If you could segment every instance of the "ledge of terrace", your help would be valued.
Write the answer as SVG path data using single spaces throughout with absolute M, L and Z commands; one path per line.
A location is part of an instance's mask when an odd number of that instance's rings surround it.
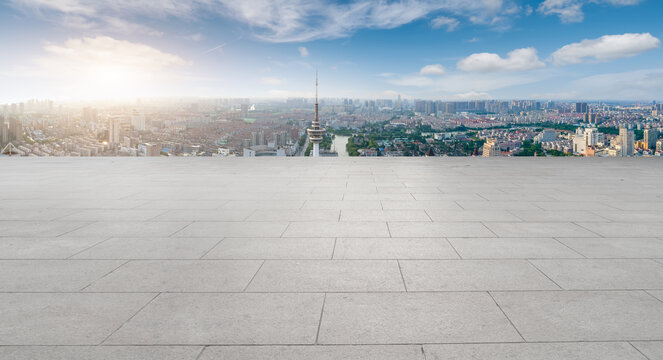
M 0 359 L 203 359 L 335 359 L 632 360 L 663 359 L 663 162 L 653 159 L 519 159 L 439 158 L 321 159 L 104 158 L 0 158 Z

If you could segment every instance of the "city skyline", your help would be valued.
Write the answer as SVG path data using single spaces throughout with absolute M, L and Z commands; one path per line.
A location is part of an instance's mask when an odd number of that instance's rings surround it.
M 652 0 L 427 1 L 423 0 L 373 2 L 361 0 L 346 2 L 291 1 L 285 2 L 182 1 L 168 2 L 109 3 L 92 0 L 45 1 L 31 0 L 9 0 L 0 4 L 0 38 L 9 50 L 0 62 L 0 80 L 9 85 L 0 92 L 0 103 L 18 102 L 33 98 L 48 98 L 60 101 L 99 100 L 168 97 L 240 97 L 263 98 L 314 97 L 311 85 L 315 69 L 319 69 L 325 98 L 414 98 L 447 100 L 510 99 L 654 100 L 663 98 L 663 68 L 660 63 L 663 30 L 657 18 L 663 6 Z

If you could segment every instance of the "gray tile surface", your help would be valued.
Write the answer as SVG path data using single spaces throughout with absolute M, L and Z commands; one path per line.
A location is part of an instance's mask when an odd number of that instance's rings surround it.
M 334 259 L 458 259 L 459 257 L 453 248 L 445 238 L 337 238 L 334 253 Z
M 597 343 L 535 343 L 503 344 L 467 344 L 459 345 L 455 344 L 443 345 L 423 345 L 427 360 L 557 360 L 648 360 L 629 344 L 625 342 L 599 342 Z
M 162 294 L 105 341 L 109 344 L 191 344 L 311 344 L 315 341 L 324 294 Z
M 126 238 L 111 238 L 75 255 L 74 258 L 81 259 L 197 259 L 203 256 L 219 242 L 222 238 L 208 238 L 158 237 L 128 237 Z
M 450 238 L 449 241 L 458 252 L 461 257 L 465 259 L 513 259 L 558 258 L 577 258 L 582 257 L 581 255 L 552 238 Z
M 492 294 L 499 305 L 527 341 L 607 341 L 630 340 L 663 340 L 663 302 L 657 300 L 642 291 L 550 291 L 548 292 L 496 292 Z
M 663 330 L 663 215 L 658 211 L 663 194 L 663 163 L 648 159 L 634 159 L 328 158 L 213 159 L 209 158 L 0 158 L 0 169 L 12 175 L 0 178 L 0 219 L 0 359 L 197 359 L 360 359 L 505 359 L 530 360 L 605 359 L 646 360 L 632 344 L 652 359 L 659 359 Z
M 392 344 L 415 343 L 507 342 L 523 340 L 515 330 L 487 293 L 376 293 L 372 294 L 327 294 L 318 342 L 325 344 Z
M 564 289 L 573 290 L 584 290 L 601 289 L 605 290 L 620 289 L 663 289 L 663 265 L 651 260 L 629 259 L 582 259 L 578 260 L 556 259 L 554 260 L 531 260 L 533 264 Z
M 52 360 L 195 360 L 203 348 L 199 346 L 84 346 L 9 346 L 7 347 L 0 347 L 0 357 L 4 360 L 33 360 L 38 359 L 43 360 L 47 359 Z
M 267 260 L 253 280 L 247 290 L 253 292 L 364 292 L 387 291 L 405 291 L 397 261 L 391 260 Z
M 72 292 L 78 291 L 122 265 L 125 261 L 117 260 L 1 260 L 0 265 L 0 291 L 5 292 L 49 292 L 53 291 Z
M 100 343 L 154 297 L 154 294 L 102 294 L 56 293 L 33 294 L 27 293 L 0 293 L 0 345 L 96 345 Z
M 420 346 L 403 345 L 349 346 L 238 346 L 208 347 L 203 353 L 200 360 L 232 359 L 237 360 L 308 360 L 312 359 L 321 360 L 335 360 L 339 359 L 348 360 L 425 360 Z
M 663 240 L 655 238 L 647 238 L 628 237 L 624 238 L 561 238 L 558 240 L 583 255 L 589 258 L 663 258 Z
M 334 249 L 335 238 L 224 238 L 217 246 L 207 253 L 205 258 L 212 259 L 331 259 Z
M 408 291 L 477 291 L 500 290 L 555 290 L 560 288 L 525 260 L 402 260 L 400 263 L 406 286 Z
M 632 344 L 650 360 L 663 360 L 663 341 L 649 341 L 645 342 L 632 342 Z
M 91 285 L 85 291 L 100 292 L 240 292 L 247 286 L 262 264 L 261 260 L 139 260 L 130 262 Z

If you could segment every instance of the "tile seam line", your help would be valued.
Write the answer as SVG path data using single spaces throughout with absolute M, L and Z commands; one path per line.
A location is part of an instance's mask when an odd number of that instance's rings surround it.
M 117 332 L 129 322 L 144 309 L 150 304 L 159 296 L 162 294 L 160 293 L 156 293 L 152 298 L 137 310 L 134 314 L 121 324 L 118 328 L 113 331 L 107 336 L 96 346 L 101 345 L 104 343 Z
M 649 360 L 651 360 L 650 357 L 649 357 L 646 355 L 638 348 L 632 343 L 634 341 L 627 341 L 628 344 L 632 347 L 646 359 Z
M 78 260 L 80 259 L 75 259 L 74 257 L 83 253 L 95 247 L 112 239 L 113 237 L 111 236 L 95 243 L 71 255 L 70 256 L 63 259 L 51 259 L 54 260 Z M 126 259 L 107 259 L 110 260 L 128 260 Z M 96 260 L 105 260 L 103 259 L 93 259 Z M 42 260 L 44 259 L 39 259 Z
M 78 292 L 84 292 L 85 290 L 93 285 L 99 281 L 105 278 L 111 274 L 118 270 L 133 260 L 128 260 L 126 261 L 125 261 L 121 264 L 105 274 L 98 278 L 92 281 L 88 284 L 79 290 Z M 97 261 L 95 260 L 90 260 L 93 261 Z
M 318 345 L 320 332 L 323 318 L 326 301 L 327 293 L 324 293 L 323 301 L 320 314 L 319 321 L 317 329 L 316 336 L 314 344 L 317 345 Z
M 256 271 L 250 280 L 240 293 L 246 293 L 246 292 L 251 284 L 252 282 L 255 278 L 266 262 L 268 260 L 263 260 L 261 264 Z
M 490 291 L 486 291 L 486 292 L 493 301 L 494 303 L 505 317 L 508 321 L 509 323 L 512 327 L 517 333 L 523 341 L 525 343 L 527 343 L 527 341 L 509 317 L 496 300 L 493 295 Z

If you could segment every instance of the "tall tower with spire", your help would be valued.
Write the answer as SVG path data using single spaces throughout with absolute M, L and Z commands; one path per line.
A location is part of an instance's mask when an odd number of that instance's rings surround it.
M 319 145 L 322 140 L 326 130 L 320 126 L 318 114 L 318 75 L 316 71 L 316 91 L 315 114 L 311 126 L 307 131 L 310 140 L 313 145 L 313 157 L 319 157 Z

